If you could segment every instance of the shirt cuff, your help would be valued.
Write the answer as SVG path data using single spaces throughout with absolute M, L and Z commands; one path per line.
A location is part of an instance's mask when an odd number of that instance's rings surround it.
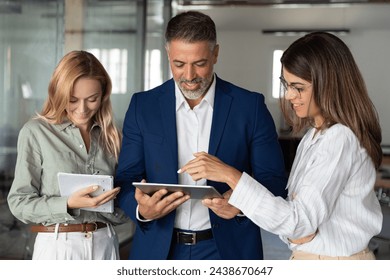
M 137 204 L 136 211 L 136 217 L 138 221 L 143 222 L 149 222 L 154 220 L 151 219 L 143 219 L 140 217 L 138 209 L 139 209 L 139 207 Z
M 236 187 L 233 191 L 231 196 L 229 199 L 229 203 L 242 211 L 246 216 L 250 216 L 256 211 L 259 204 L 264 196 L 264 193 L 267 192 L 267 189 L 254 179 L 246 173 L 244 172 L 241 177 Z

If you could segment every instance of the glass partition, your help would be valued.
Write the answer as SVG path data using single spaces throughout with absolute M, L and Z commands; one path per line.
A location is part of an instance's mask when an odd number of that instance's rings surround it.
M 17 222 L 7 208 L 6 197 L 13 179 L 16 156 L 17 135 L 22 125 L 40 109 L 47 94 L 47 87 L 52 72 L 63 51 L 64 9 L 64 0 L 43 1 L 0 1 L 0 8 L 0 212 L 0 258 L 9 258 L 13 259 L 28 258 L 31 252 L 28 232 L 22 230 Z
M 145 1 L 131 0 L 30 0 L 6 1 L 0 0 L 0 259 L 30 259 L 34 240 L 26 226 L 15 219 L 9 211 L 6 198 L 13 179 L 17 152 L 16 147 L 19 130 L 35 113 L 40 111 L 47 94 L 47 87 L 54 68 L 65 53 L 77 49 L 89 50 L 99 58 L 112 78 L 113 86 L 112 102 L 117 125 L 121 128 L 126 111 L 133 93 L 159 85 L 168 72 L 163 37 L 165 23 L 170 14 L 171 0 L 151 0 Z M 127 242 L 131 239 L 128 230 L 126 236 L 120 236 L 120 241 Z

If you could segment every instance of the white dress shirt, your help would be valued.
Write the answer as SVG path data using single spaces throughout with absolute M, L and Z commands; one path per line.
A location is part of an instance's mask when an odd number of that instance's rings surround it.
M 178 149 L 178 160 L 179 168 L 183 166 L 189 161 L 194 159 L 193 153 L 203 151 L 208 153 L 209 142 L 213 113 L 213 109 L 215 93 L 215 76 L 208 91 L 200 103 L 192 109 L 190 107 L 175 82 L 176 110 L 176 118 Z M 201 204 L 201 200 L 196 200 L 190 199 L 176 209 L 175 228 L 190 230 L 202 230 L 211 228 L 209 216 L 208 208 Z M 191 176 L 186 173 L 181 173 L 179 176 L 179 184 L 194 185 L 206 185 L 206 180 L 203 179 L 196 182 L 192 180 Z
M 310 129 L 300 142 L 293 165 L 287 186 L 289 194 L 287 200 L 280 197 L 275 197 L 264 187 L 247 174 L 243 174 L 229 201 L 233 205 L 239 209 L 258 225 L 266 230 L 279 235 L 283 241 L 287 243 L 292 250 L 298 250 L 320 255 L 335 256 L 349 256 L 366 248 L 371 238 L 380 232 L 382 225 L 382 212 L 377 198 L 373 189 L 376 177 L 376 172 L 372 161 L 365 149 L 361 147 L 357 138 L 349 128 L 340 124 L 336 124 L 318 135 L 314 135 L 315 129 Z M 290 243 L 288 239 L 299 239 L 318 231 L 313 241 L 299 245 Z

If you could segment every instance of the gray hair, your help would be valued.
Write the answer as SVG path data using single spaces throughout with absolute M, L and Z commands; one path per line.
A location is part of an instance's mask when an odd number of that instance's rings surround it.
M 216 46 L 217 40 L 216 29 L 214 21 L 207 15 L 200 12 L 194 11 L 187 11 L 179 14 L 172 18 L 168 23 L 165 34 L 165 39 L 167 48 L 171 40 L 182 40 L 191 43 L 202 41 L 208 41 L 210 44 L 210 48 L 212 49 Z

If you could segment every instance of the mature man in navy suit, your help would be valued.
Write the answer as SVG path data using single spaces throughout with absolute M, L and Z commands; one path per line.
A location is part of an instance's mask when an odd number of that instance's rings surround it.
M 237 209 L 227 203 L 231 192 L 226 184 L 203 180 L 193 181 L 188 173 L 178 173 L 178 169 L 194 158 L 193 153 L 203 151 L 216 156 L 224 162 L 240 170 L 251 174 L 275 195 L 285 197 L 286 180 L 282 153 L 279 145 L 273 120 L 265 104 L 263 95 L 243 89 L 221 79 L 212 70 L 217 61 L 219 48 L 217 43 L 215 25 L 210 17 L 200 12 L 191 11 L 179 14 L 169 21 L 166 32 L 166 48 L 173 78 L 160 86 L 148 91 L 134 94 L 126 115 L 123 128 L 123 142 L 116 175 L 116 184 L 122 187 L 118 198 L 120 206 L 137 224 L 129 259 L 263 259 L 262 242 L 259 228 Z M 181 192 L 168 193 L 163 189 L 149 195 L 131 185 L 142 180 L 154 183 L 161 183 L 201 185 L 212 185 L 225 196 L 217 206 L 210 209 L 202 204 L 202 200 L 193 199 Z

